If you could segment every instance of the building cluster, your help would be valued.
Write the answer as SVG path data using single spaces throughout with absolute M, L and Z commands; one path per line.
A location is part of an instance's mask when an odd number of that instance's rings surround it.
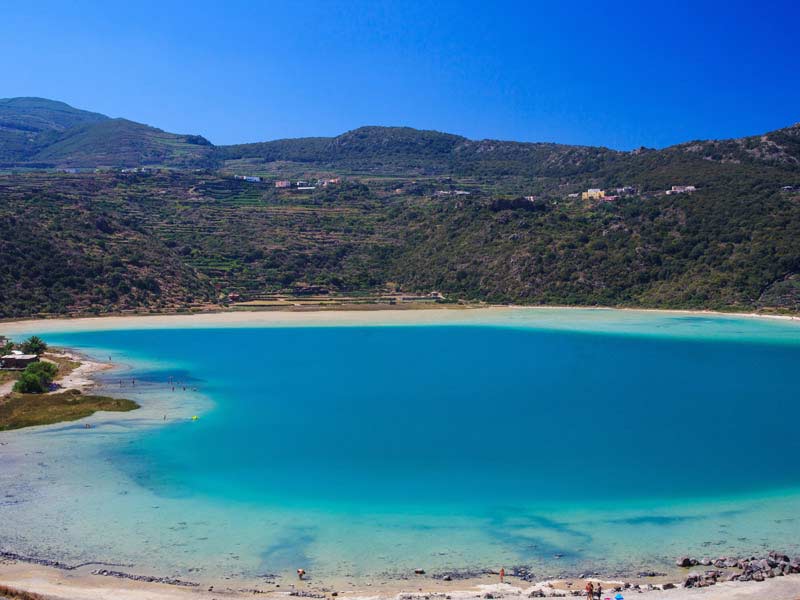
M 581 193 L 581 199 L 586 201 L 591 200 L 597 200 L 604 199 L 606 195 L 604 190 L 597 188 L 591 188 Z
M 315 183 L 304 180 L 298 180 L 294 183 L 289 180 L 277 180 L 274 184 L 275 188 L 284 189 L 288 189 L 292 188 L 300 190 L 313 190 L 319 187 L 327 187 L 331 185 L 339 184 L 341 181 L 341 177 L 336 177 L 332 178 L 323 178 L 317 179 Z
M 452 195 L 459 196 L 470 195 L 471 192 L 463 190 L 439 190 L 434 192 L 434 197 L 448 196 Z
M 120 173 L 156 173 L 160 171 L 160 168 L 154 167 L 136 167 L 132 168 L 124 168 L 120 169 Z M 64 172 L 79 172 L 78 169 L 71 170 L 65 169 Z M 95 169 L 95 172 L 100 172 L 100 169 Z
M 673 185 L 670 189 L 665 192 L 668 196 L 669 195 L 684 193 L 690 193 L 695 192 L 697 188 L 695 186 L 689 185 L 684 186 L 682 185 Z
M 29 365 L 39 360 L 39 357 L 35 354 L 24 354 L 23 352 L 16 350 L 12 350 L 10 354 L 0 357 L 0 368 L 11 370 L 23 370 Z
M 597 188 L 591 188 L 581 193 L 580 196 L 584 201 L 596 200 L 597 201 L 614 201 L 624 196 L 633 196 L 638 194 L 639 192 L 637 188 L 632 186 L 624 186 L 609 190 L 605 190 Z M 569 194 L 569 197 L 573 198 L 578 197 L 578 194 Z

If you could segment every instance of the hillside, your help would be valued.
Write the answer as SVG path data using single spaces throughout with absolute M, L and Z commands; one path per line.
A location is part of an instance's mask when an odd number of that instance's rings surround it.
M 449 300 L 800 312 L 800 125 L 738 140 L 688 142 L 661 150 L 616 151 L 604 148 L 468 139 L 456 135 L 398 127 L 363 127 L 332 138 L 321 137 L 216 147 L 202 137 L 173 134 L 124 119 L 112 119 L 36 98 L 4 100 L 8 125 L 0 152 L 9 157 L 24 147 L 23 173 L 0 175 L 0 317 L 204 308 L 230 299 L 269 302 L 277 295 L 293 298 L 314 292 L 327 298 L 441 291 Z M 68 174 L 29 169 L 34 166 L 110 167 L 98 172 Z M 583 200 L 578 193 L 589 188 L 608 189 L 610 199 Z M 296 186 L 297 181 L 333 176 L 342 180 L 328 186 Z M 134 173 L 117 167 L 147 166 L 169 167 Z M 286 190 L 274 187 L 274 179 L 291 179 L 296 183 Z M 694 186 L 691 193 L 665 193 L 673 186 Z M 242 181 L 233 175 L 260 175 L 265 181 Z
M 557 177 L 536 202 L 473 187 L 470 196 L 434 197 L 434 190 L 469 183 L 452 179 L 347 181 L 332 187 L 299 192 L 208 173 L 110 173 L 67 175 L 39 173 L 0 176 L 0 317 L 43 313 L 99 313 L 116 310 L 174 310 L 203 306 L 237 293 L 242 300 L 264 300 L 274 294 L 296 295 L 311 287 L 332 296 L 403 290 L 410 293 L 440 291 L 450 299 L 545 304 L 800 311 L 800 192 L 784 192 L 774 185 L 779 172 L 772 168 L 753 170 L 745 165 L 686 158 L 694 170 L 681 163 L 673 174 L 663 165 L 647 175 L 639 173 L 647 189 L 640 195 L 597 204 L 564 197 Z M 693 194 L 663 195 L 663 180 L 675 181 L 679 176 L 702 179 L 704 187 Z M 800 174 L 784 176 L 781 180 L 800 186 Z M 614 180 L 611 173 L 597 177 Z
M 76 109 L 64 103 L 38 98 L 0 99 L 0 166 L 37 168 L 72 167 L 94 168 L 99 167 L 134 167 L 150 165 L 168 166 L 176 168 L 196 168 L 216 165 L 212 144 L 200 136 L 172 134 L 152 127 L 124 119 L 111 119 L 104 115 Z
M 236 167 L 236 160 L 255 168 L 269 168 L 271 163 L 299 163 L 305 167 L 387 175 L 429 175 L 520 176 L 563 175 L 590 171 L 625 155 L 608 149 L 548 144 L 537 144 L 490 140 L 474 141 L 451 134 L 400 127 L 363 127 L 332 138 L 310 138 L 218 147 L 217 156 L 223 165 Z
M 110 119 L 100 122 L 70 129 L 62 133 L 58 138 L 31 157 L 32 162 L 51 164 L 61 167 L 132 167 L 154 165 L 168 165 L 176 168 L 212 166 L 211 156 L 213 149 L 210 143 L 200 136 L 179 135 L 123 119 Z
M 790 170 L 800 168 L 800 124 L 758 136 L 726 140 L 695 141 L 660 150 L 621 152 L 598 147 L 491 140 L 472 140 L 452 134 L 401 127 L 362 127 L 334 137 L 314 137 L 215 147 L 202 136 L 176 134 L 124 119 L 110 119 L 106 116 L 73 108 L 63 103 L 37 98 L 11 98 L 0 100 L 0 167 L 46 168 L 59 167 L 122 167 L 161 166 L 173 168 L 217 168 L 268 173 L 309 170 L 390 176 L 423 176 L 450 175 L 491 179 L 504 178 L 575 177 L 590 176 L 604 170 L 622 170 L 640 161 L 641 155 L 655 155 L 657 161 L 678 162 L 688 157 L 709 161 L 770 166 Z
M 52 135 L 76 127 L 100 122 L 107 119 L 105 115 L 76 109 L 64 103 L 40 98 L 22 98 L 0 99 L 0 163 L 18 163 L 27 162 L 30 157 L 54 139 Z

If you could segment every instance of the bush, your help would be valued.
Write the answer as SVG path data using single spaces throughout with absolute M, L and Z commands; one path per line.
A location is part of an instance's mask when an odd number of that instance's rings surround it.
M 21 393 L 43 393 L 49 390 L 49 387 L 58 370 L 57 364 L 41 361 L 27 366 L 14 386 L 14 391 Z
M 24 371 L 13 387 L 14 392 L 25 393 L 42 393 L 48 390 L 47 388 L 43 383 L 41 379 L 35 374 Z

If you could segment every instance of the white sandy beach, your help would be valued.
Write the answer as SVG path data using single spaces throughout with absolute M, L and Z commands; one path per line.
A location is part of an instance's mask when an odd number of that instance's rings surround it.
M 554 594 L 548 582 L 529 584 L 524 582 L 488 583 L 484 580 L 449 582 L 421 580 L 411 584 L 407 582 L 337 590 L 304 582 L 285 584 L 281 590 L 271 586 L 260 586 L 256 588 L 227 588 L 222 584 L 212 589 L 143 582 L 69 572 L 51 568 L 10 561 L 0 564 L 0 583 L 13 588 L 41 594 L 46 597 L 61 600 L 179 600 L 251 597 L 255 594 L 274 598 L 296 596 L 327 598 L 335 591 L 338 597 L 353 600 L 429 600 L 433 598 L 456 600 L 471 600 L 476 598 L 513 599 L 529 598 L 534 591 L 543 590 L 548 594 Z M 800 575 L 790 575 L 761 582 L 727 582 L 704 588 L 678 588 L 662 591 L 624 590 L 623 597 L 647 600 L 797 600 L 800 596 Z M 605 586 L 604 596 L 614 598 L 609 581 Z M 575 580 L 571 589 L 582 589 L 583 580 Z M 558 588 L 564 589 L 563 582 L 555 582 Z
M 553 325 L 558 323 L 560 314 L 567 315 L 579 325 L 586 325 L 599 317 L 619 315 L 621 321 L 655 315 L 709 316 L 714 317 L 774 320 L 800 323 L 800 316 L 756 313 L 724 313 L 711 311 L 637 309 L 620 309 L 600 307 L 514 306 L 494 306 L 477 308 L 453 306 L 407 310 L 384 309 L 380 310 L 352 310 L 252 311 L 239 310 L 185 314 L 139 315 L 38 319 L 0 322 L 0 333 L 13 336 L 23 333 L 92 331 L 138 329 L 229 327 L 361 326 L 382 325 L 449 324 L 494 322 L 515 324 L 522 320 L 538 320 Z

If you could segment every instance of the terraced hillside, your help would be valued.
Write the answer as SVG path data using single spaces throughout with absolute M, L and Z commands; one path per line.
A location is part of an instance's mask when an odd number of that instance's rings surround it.
M 223 303 L 271 298 L 275 293 L 347 295 L 403 290 L 412 295 L 441 291 L 450 300 L 559 304 L 800 311 L 800 192 L 781 189 L 800 185 L 800 174 L 773 167 L 711 161 L 683 155 L 673 161 L 644 152 L 635 164 L 593 173 L 591 179 L 613 185 L 636 176 L 639 193 L 609 202 L 586 202 L 568 195 L 578 183 L 565 184 L 562 177 L 482 181 L 473 177 L 347 178 L 337 185 L 308 190 L 278 190 L 268 181 L 255 184 L 212 172 L 92 173 L 71 175 L 39 172 L 0 177 L 0 317 L 36 314 L 198 309 Z M 664 194 L 665 185 L 680 178 L 699 184 L 694 194 Z M 536 200 L 526 200 L 518 194 L 526 186 L 537 189 Z M 454 189 L 471 190 L 469 195 L 435 194 Z

